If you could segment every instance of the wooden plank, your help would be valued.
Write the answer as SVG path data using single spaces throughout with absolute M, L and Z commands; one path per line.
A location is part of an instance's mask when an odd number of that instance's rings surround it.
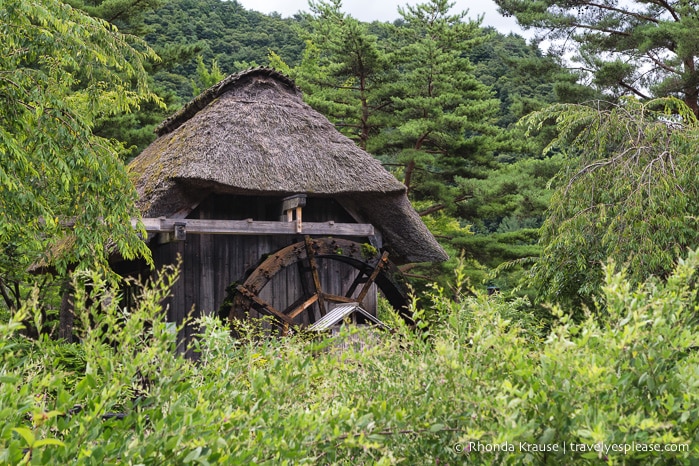
M 217 272 L 218 265 L 214 261 L 213 255 L 214 239 L 211 235 L 200 235 L 200 291 L 198 304 L 200 313 L 204 315 L 212 315 L 216 309 L 216 305 L 214 300 L 215 294 L 215 276 Z
M 282 199 L 282 210 L 283 212 L 300 207 L 306 207 L 306 202 L 307 196 L 304 194 L 299 194 L 287 197 Z
M 178 255 L 182 260 L 179 278 L 171 291 L 174 321 L 179 329 L 177 342 L 178 353 L 184 354 L 186 350 L 187 340 L 187 332 L 183 325 L 186 317 L 186 300 L 185 296 L 186 288 L 186 278 L 185 273 L 187 265 L 185 258 L 185 252 L 184 243 L 173 243 L 162 246 L 164 263 L 161 264 L 176 264 Z
M 296 222 L 254 221 L 252 219 L 244 220 L 180 219 L 162 218 L 143 218 L 142 221 L 147 232 L 174 232 L 175 223 L 185 223 L 186 233 L 193 234 L 259 235 L 293 235 L 298 233 Z M 301 224 L 302 233 L 310 235 L 357 236 L 361 237 L 372 236 L 376 233 L 372 224 L 338 223 L 330 222 L 305 222 Z M 136 227 L 137 221 L 132 219 L 132 225 Z
M 171 243 L 176 245 L 183 244 L 183 268 L 182 272 L 184 280 L 184 293 L 185 297 L 183 310 L 184 318 L 188 320 L 185 326 L 186 352 L 187 357 L 191 358 L 195 357 L 192 344 L 196 333 L 196 326 L 192 320 L 200 317 L 200 299 L 201 285 L 200 281 L 201 273 L 200 246 L 199 237 L 195 236 L 189 241 Z

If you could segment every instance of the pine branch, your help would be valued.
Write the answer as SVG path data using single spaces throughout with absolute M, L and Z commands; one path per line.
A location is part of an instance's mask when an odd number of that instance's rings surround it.
M 449 205 L 445 203 L 439 203 L 417 213 L 422 217 L 444 209 Z M 465 194 L 455 198 L 451 203 L 455 204 L 464 200 L 473 198 L 474 196 L 471 194 Z

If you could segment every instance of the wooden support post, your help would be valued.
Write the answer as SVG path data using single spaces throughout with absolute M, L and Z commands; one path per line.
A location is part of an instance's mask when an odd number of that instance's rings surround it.
M 282 213 L 286 215 L 286 221 L 290 222 L 294 221 L 294 210 L 296 215 L 296 219 L 295 232 L 300 234 L 303 230 L 302 219 L 302 209 L 306 204 L 306 194 L 298 194 L 287 197 L 282 200 Z
M 302 231 L 302 208 L 300 207 L 296 207 L 296 233 L 301 233 Z

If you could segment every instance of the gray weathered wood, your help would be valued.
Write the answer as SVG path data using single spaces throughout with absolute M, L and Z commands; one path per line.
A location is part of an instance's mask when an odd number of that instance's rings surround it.
M 305 207 L 307 195 L 303 194 L 299 194 L 291 196 L 282 199 L 282 210 L 283 212 L 300 207 Z
M 177 223 L 185 223 L 186 233 L 193 234 L 259 235 L 289 235 L 298 234 L 296 222 L 254 221 L 252 219 L 244 220 L 178 219 L 162 218 L 143 218 L 142 221 L 147 232 L 173 232 Z M 302 233 L 309 235 L 356 236 L 364 237 L 375 235 L 375 230 L 371 224 L 337 223 L 330 221 L 328 222 L 304 222 L 302 226 Z M 136 227 L 137 221 L 133 219 L 132 224 Z

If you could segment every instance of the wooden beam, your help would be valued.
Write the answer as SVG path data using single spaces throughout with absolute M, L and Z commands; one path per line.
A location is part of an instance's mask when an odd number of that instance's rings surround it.
M 285 197 L 282 201 L 282 211 L 285 212 L 297 208 L 301 207 L 305 207 L 306 203 L 307 196 L 304 194 L 298 194 L 293 196 Z
M 174 232 L 176 223 L 184 223 L 184 228 L 187 234 L 214 234 L 237 235 L 290 235 L 299 234 L 297 222 L 259 221 L 243 220 L 178 219 L 162 218 L 143 218 L 142 222 L 147 232 Z M 365 237 L 375 235 L 373 224 L 336 223 L 331 221 L 329 222 L 304 222 L 301 227 L 303 234 L 310 235 L 353 236 Z M 131 224 L 136 227 L 138 221 L 134 219 Z

